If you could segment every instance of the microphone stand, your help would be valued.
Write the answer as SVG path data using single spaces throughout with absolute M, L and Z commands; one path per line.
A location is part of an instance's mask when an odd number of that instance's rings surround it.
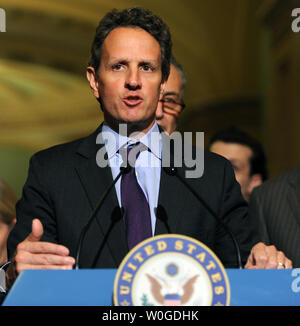
M 183 183 L 185 187 L 189 189 L 189 190 L 205 208 L 209 211 L 211 215 L 213 215 L 216 220 L 221 224 L 227 233 L 228 233 L 232 240 L 236 251 L 237 265 L 239 269 L 243 269 L 239 245 L 235 237 L 228 227 L 215 213 L 206 203 L 198 194 L 186 181 L 186 180 L 179 175 L 176 167 L 165 167 L 163 168 L 166 173 L 171 176 L 175 176 Z
M 128 165 L 125 167 L 120 167 L 120 171 L 116 178 L 113 181 L 109 187 L 105 192 L 94 209 L 89 218 L 88 222 L 82 230 L 80 236 L 77 248 L 76 254 L 75 269 L 79 269 L 79 264 L 81 251 L 84 239 L 87 232 L 99 209 L 100 209 L 110 192 L 112 190 L 116 183 L 122 175 L 127 173 L 130 171 L 131 167 L 132 166 Z M 111 226 L 110 229 L 108 230 L 111 230 Z

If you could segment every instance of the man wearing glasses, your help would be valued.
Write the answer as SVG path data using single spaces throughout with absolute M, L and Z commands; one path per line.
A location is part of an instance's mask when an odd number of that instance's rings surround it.
M 177 62 L 173 55 L 171 58 L 171 63 L 170 74 L 167 83 L 166 82 L 162 96 L 159 100 L 156 112 L 156 120 L 158 124 L 163 130 L 169 134 L 176 130 L 178 118 L 181 113 L 185 107 L 183 100 L 182 100 L 186 85 L 186 76 L 181 65 Z

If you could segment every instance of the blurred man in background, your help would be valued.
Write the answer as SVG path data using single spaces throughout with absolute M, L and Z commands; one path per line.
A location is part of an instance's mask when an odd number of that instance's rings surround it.
M 186 86 L 186 76 L 184 71 L 182 67 L 176 60 L 173 55 L 171 58 L 171 63 L 170 74 L 168 78 L 167 83 L 165 84 L 163 93 L 158 103 L 156 114 L 156 120 L 158 124 L 163 130 L 169 134 L 176 130 L 178 118 L 180 114 L 183 110 L 185 106 L 183 101 L 183 97 Z
M 4 298 L 5 286 L 6 286 L 5 277 L 5 271 L 8 266 L 7 261 L 7 242 L 8 236 L 10 232 L 14 226 L 16 221 L 16 213 L 15 206 L 17 199 L 15 195 L 8 185 L 0 179 L 0 306 Z
M 16 212 L 15 207 L 17 200 L 16 196 L 7 184 L 0 179 L 0 268 L 7 260 L 7 239 L 10 232 L 15 224 L 16 220 Z
M 275 245 L 279 250 L 284 251 L 293 262 L 294 267 L 300 268 L 300 191 L 300 166 L 292 170 L 286 172 L 275 178 L 269 180 L 259 187 L 254 190 L 250 198 L 249 207 L 249 214 L 250 220 L 258 222 L 260 235 L 262 240 L 265 244 L 271 243 Z
M 249 201 L 250 195 L 254 188 L 262 184 L 267 178 L 266 157 L 262 145 L 255 139 L 250 136 L 250 135 L 239 129 L 234 127 L 230 127 L 216 133 L 210 140 L 209 150 L 224 157 L 230 161 L 234 170 L 236 178 L 240 185 L 242 194 L 246 201 Z

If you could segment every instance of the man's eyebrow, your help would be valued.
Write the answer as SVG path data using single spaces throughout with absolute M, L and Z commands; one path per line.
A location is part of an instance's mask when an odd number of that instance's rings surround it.
M 159 64 L 159 61 L 155 59 L 139 59 L 141 60 L 137 60 L 141 63 L 147 63 L 145 64 L 149 63 L 154 64 Z
M 119 64 L 126 65 L 128 64 L 128 60 L 127 60 L 123 58 L 119 58 L 113 57 L 114 58 L 110 58 L 106 63 L 105 61 L 105 67 L 108 68 L 112 66 L 112 65 Z
M 172 91 L 167 91 L 169 92 L 165 92 L 164 91 L 163 96 L 175 96 L 179 97 L 179 93 Z
M 108 61 L 109 63 L 113 63 L 122 62 L 127 63 L 129 60 L 125 58 L 120 58 L 114 57 L 109 60 Z

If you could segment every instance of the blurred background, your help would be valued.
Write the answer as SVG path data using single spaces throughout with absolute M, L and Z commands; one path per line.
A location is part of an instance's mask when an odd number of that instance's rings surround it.
M 137 5 L 145 7 L 162 17 L 169 26 L 173 37 L 173 52 L 186 71 L 188 82 L 184 99 L 187 106 L 180 118 L 179 131 L 204 131 L 206 143 L 217 130 L 232 125 L 239 126 L 262 142 L 267 153 L 270 176 L 273 177 L 300 164 L 299 142 L 300 138 L 300 33 L 294 33 L 290 27 L 294 19 L 291 15 L 292 9 L 300 6 L 299 0 L 138 0 L 0 0 L 0 7 L 6 10 L 6 32 L 0 33 L 0 177 L 13 187 L 19 197 L 26 178 L 29 159 L 34 152 L 56 144 L 72 140 L 90 134 L 101 122 L 103 117 L 100 108 L 91 93 L 85 77 L 85 70 L 90 54 L 90 48 L 98 22 L 105 13 L 113 8 L 124 8 Z

